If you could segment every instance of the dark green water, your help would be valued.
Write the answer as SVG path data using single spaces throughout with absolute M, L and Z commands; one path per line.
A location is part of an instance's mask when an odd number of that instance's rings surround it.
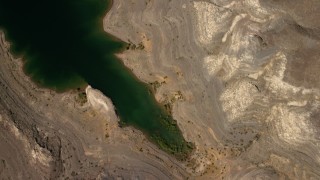
M 145 84 L 137 80 L 133 75 L 113 54 L 124 48 L 125 44 L 116 40 L 103 31 L 102 19 L 106 13 L 109 2 L 108 0 L 0 0 L 0 27 L 5 30 L 8 40 L 13 44 L 11 51 L 18 56 L 22 56 L 25 61 L 24 71 L 36 82 L 40 85 L 46 87 L 59 91 L 63 91 L 84 85 L 86 82 L 95 88 L 100 90 L 107 96 L 111 98 L 117 110 L 118 115 L 123 123 L 132 125 L 142 130 L 161 148 L 180 157 L 186 156 L 191 150 L 190 145 L 183 138 L 177 126 L 172 118 L 164 111 L 159 106 Z

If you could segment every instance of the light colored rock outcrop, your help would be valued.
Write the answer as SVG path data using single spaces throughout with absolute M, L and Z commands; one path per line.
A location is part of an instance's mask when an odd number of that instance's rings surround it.
M 141 37 L 142 33 L 151 42 L 152 50 L 128 50 L 119 55 L 126 65 L 142 80 L 146 82 L 159 81 L 160 77 L 166 77 L 166 81 L 157 90 L 156 96 L 159 101 L 179 90 L 185 98 L 173 103 L 173 114 L 187 140 L 195 142 L 197 149 L 192 157 L 194 163 L 188 171 L 197 177 L 210 178 L 243 179 L 275 179 L 280 178 L 307 179 L 320 179 L 319 148 L 319 107 L 319 84 L 315 77 L 320 75 L 315 69 L 320 65 L 319 56 L 317 52 L 320 46 L 317 13 L 312 14 L 302 10 L 312 7 L 311 13 L 320 8 L 316 1 L 305 1 L 301 2 L 248 0 L 234 1 L 229 0 L 193 1 L 174 0 L 162 1 L 155 0 L 147 1 L 140 0 L 129 3 L 123 0 L 117 0 L 105 19 L 104 23 L 106 31 L 127 42 L 138 44 L 144 41 Z

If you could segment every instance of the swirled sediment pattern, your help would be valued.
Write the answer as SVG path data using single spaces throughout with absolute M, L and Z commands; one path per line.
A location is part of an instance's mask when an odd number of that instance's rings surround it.
M 172 113 L 187 140 L 196 143 L 196 149 L 189 162 L 185 164 L 187 171 L 197 178 L 256 179 L 275 179 L 279 178 L 302 179 L 320 179 L 319 125 L 320 111 L 320 82 L 318 78 L 320 74 L 320 44 L 319 40 L 320 34 L 320 1 L 304 1 L 243 0 L 239 1 L 221 0 L 202 1 L 198 0 L 187 1 L 183 0 L 115 0 L 112 8 L 104 20 L 105 30 L 130 44 L 128 50 L 118 55 L 129 68 L 143 81 L 152 85 L 157 84 L 156 97 L 159 102 L 172 105 Z
M 156 99 L 166 107 L 174 116 L 186 140 L 194 142 L 196 147 L 190 158 L 184 162 L 179 162 L 150 143 L 140 131 L 130 127 L 120 128 L 112 102 L 99 91 L 89 87 L 60 94 L 38 87 L 22 72 L 22 61 L 13 57 L 9 51 L 10 44 L 6 41 L 4 33 L 0 33 L 0 163 L 0 177 L 4 179 L 105 179 L 125 178 L 129 179 L 235 179 L 320 179 L 319 125 L 320 113 L 320 82 L 318 78 L 320 74 L 320 30 L 320 2 L 303 0 L 241 0 L 237 1 L 223 0 L 114 0 L 112 8 L 103 20 L 105 30 L 129 44 L 128 49 L 118 55 L 125 65 L 132 70 L 137 77 L 154 88 Z M 86 93 L 87 101 L 79 98 L 79 94 Z
M 22 61 L 13 57 L 9 51 L 10 44 L 5 39 L 4 33 L 0 31 L 0 94 L 0 179 L 112 179 L 120 177 L 127 179 L 131 178 L 146 179 L 184 179 L 189 175 L 178 161 L 158 149 L 155 145 L 151 144 L 141 132 L 130 127 L 120 128 L 118 122 L 112 102 L 99 91 L 94 89 L 89 86 L 85 89 L 75 90 L 63 93 L 57 93 L 51 90 L 40 88 L 31 81 L 22 71 Z M 87 96 L 86 101 L 80 98 L 84 92 Z

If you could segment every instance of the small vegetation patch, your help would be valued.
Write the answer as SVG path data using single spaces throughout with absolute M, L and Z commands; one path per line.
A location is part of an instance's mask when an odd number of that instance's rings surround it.
M 76 99 L 76 102 L 80 104 L 80 106 L 83 106 L 87 101 L 87 96 L 85 92 L 78 92 L 78 96 L 77 94 L 75 101 Z

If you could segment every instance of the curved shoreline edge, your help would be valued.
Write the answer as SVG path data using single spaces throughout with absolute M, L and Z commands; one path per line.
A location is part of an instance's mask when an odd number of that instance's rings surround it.
M 10 35 L 15 38 L 20 49 L 28 47 L 25 58 L 24 65 L 24 70 L 38 85 L 62 92 L 69 89 L 82 89 L 80 85 L 90 84 L 111 98 L 115 106 L 121 122 L 121 126 L 126 125 L 131 125 L 143 131 L 149 138 L 153 142 L 160 148 L 180 159 L 186 159 L 192 150 L 193 145 L 185 141 L 177 125 L 168 112 L 163 110 L 161 106 L 150 93 L 148 85 L 142 82 L 119 60 L 112 53 L 121 52 L 120 46 L 123 43 L 119 41 L 111 41 L 117 37 L 108 38 L 107 33 L 103 31 L 103 27 L 93 27 L 100 18 L 102 8 L 98 2 L 94 5 L 90 4 L 89 8 L 100 11 L 93 15 L 81 7 L 76 3 L 67 4 L 70 11 L 78 14 L 67 16 L 62 15 L 52 18 L 63 23 L 70 21 L 88 21 L 85 26 L 81 23 L 76 23 L 65 27 L 68 34 L 58 31 L 60 36 L 68 38 L 64 45 L 60 48 L 61 42 L 50 36 L 48 47 L 42 49 L 45 45 L 41 44 L 39 49 L 39 42 L 46 43 L 44 40 L 53 30 L 46 30 L 53 25 L 44 23 L 42 18 L 36 20 L 39 16 L 27 18 L 31 19 L 35 19 L 32 25 L 39 23 L 43 26 L 46 33 L 38 33 L 39 37 L 34 37 L 28 41 L 18 37 L 29 35 L 34 35 L 34 32 L 42 28 L 34 27 L 33 31 L 28 30 L 14 31 Z M 24 24 L 19 21 L 13 25 L 6 23 L 8 29 L 12 31 L 16 24 Z M 82 28 L 78 31 L 84 33 L 70 32 L 76 28 Z M 55 13 L 56 9 L 48 9 L 49 12 Z M 34 9 L 49 8 L 46 6 L 41 6 Z M 83 19 L 75 19 L 74 15 L 78 15 Z M 69 11 L 61 11 L 61 14 L 65 13 L 69 14 Z M 58 28 L 64 24 L 55 24 Z M 54 3 L 53 8 L 59 5 Z M 9 3 L 9 7 L 15 6 Z M 78 86 L 78 82 L 82 82 Z

